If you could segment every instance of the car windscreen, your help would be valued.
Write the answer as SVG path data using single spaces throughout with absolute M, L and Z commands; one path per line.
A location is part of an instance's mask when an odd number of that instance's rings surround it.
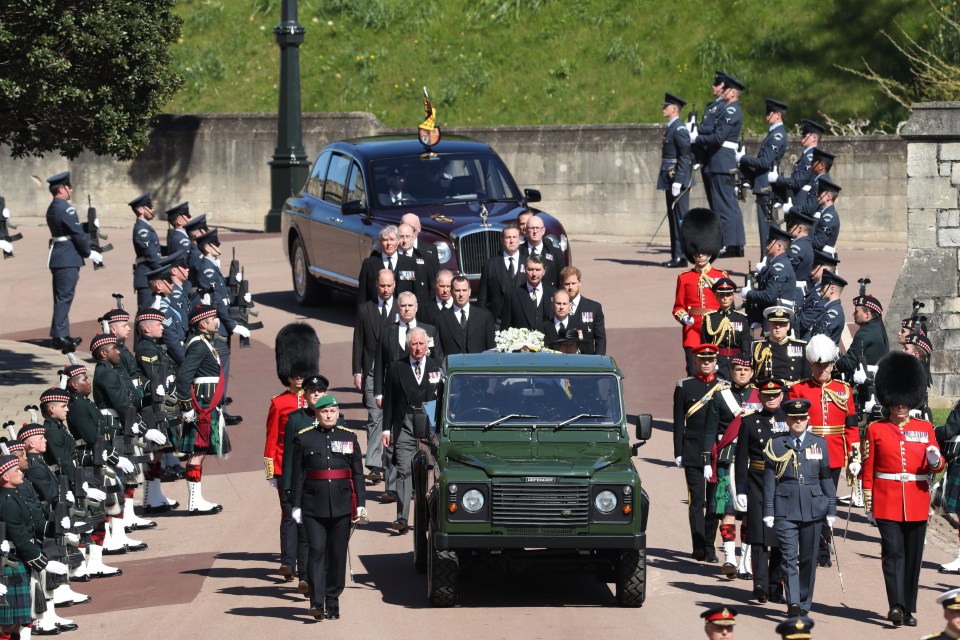
M 384 208 L 399 208 L 413 206 L 499 200 L 518 201 L 520 197 L 506 168 L 495 154 L 443 154 L 428 158 L 393 158 L 374 161 L 371 165 L 373 187 L 377 206 Z
M 536 416 L 536 420 L 529 418 L 518 418 L 501 422 L 496 428 L 508 428 L 516 424 L 558 424 L 582 415 L 568 428 L 618 424 L 622 417 L 619 379 L 614 374 L 587 374 L 553 373 L 521 374 L 512 373 L 494 374 L 455 373 L 450 375 L 447 383 L 446 419 L 449 423 L 487 425 L 509 415 Z

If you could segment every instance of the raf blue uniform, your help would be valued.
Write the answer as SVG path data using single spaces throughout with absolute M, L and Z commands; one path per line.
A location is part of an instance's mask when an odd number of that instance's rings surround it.
M 52 271 L 53 289 L 53 314 L 50 331 L 50 337 L 65 339 L 70 336 L 69 315 L 79 277 L 79 269 L 85 264 L 84 259 L 91 255 L 91 247 L 88 238 L 78 217 L 76 209 L 65 199 L 54 197 L 46 212 L 46 221 L 51 234 L 48 267 Z M 64 172 L 47 179 L 51 186 L 69 185 L 69 172 Z
M 723 247 L 744 247 L 745 238 L 741 211 L 735 193 L 735 179 L 731 172 L 738 168 L 735 155 L 743 124 L 742 113 L 738 101 L 727 104 L 723 104 L 718 111 L 715 124 L 711 132 L 701 132 L 693 144 L 705 151 L 703 175 L 705 188 L 712 208 L 716 211 L 721 220 Z
M 748 310 L 748 316 L 752 322 L 761 322 L 763 309 L 776 304 L 778 299 L 796 300 L 797 293 L 795 272 L 791 264 L 787 252 L 768 260 L 767 266 L 758 274 L 758 288 L 748 291 L 743 304 Z
M 149 222 L 138 217 L 133 229 L 133 241 L 136 258 L 134 269 L 134 287 L 136 291 L 138 310 L 149 307 L 153 300 L 153 295 L 150 289 L 146 274 L 160 266 L 161 254 L 161 247 L 158 234 Z
M 668 123 L 663 137 L 660 170 L 658 176 L 656 188 L 665 191 L 668 221 L 670 234 L 671 262 L 686 264 L 680 234 L 680 223 L 689 208 L 689 188 L 693 185 L 692 163 L 689 132 L 678 117 L 674 117 Z M 666 94 L 664 105 L 675 104 L 681 109 L 686 105 L 684 101 L 670 94 Z M 680 183 L 682 191 L 678 197 L 674 197 L 671 190 L 673 183 Z
M 158 309 L 164 314 L 163 327 L 163 342 L 167 349 L 168 354 L 177 366 L 183 363 L 185 352 L 184 344 L 186 340 L 189 315 L 184 313 L 170 302 L 169 298 L 160 298 Z
M 813 247 L 817 250 L 822 251 L 826 249 L 831 251 L 835 249 L 839 234 L 840 228 L 840 222 L 839 215 L 836 210 L 835 206 L 831 204 L 815 213 L 815 223 L 813 231 L 812 241 Z
M 807 282 L 813 267 L 814 251 L 811 237 L 807 236 L 795 237 L 787 253 L 790 262 L 793 267 L 795 274 L 795 278 L 797 282 Z
M 768 224 L 767 213 L 771 197 L 771 186 L 769 182 L 768 173 L 781 162 L 786 150 L 788 139 L 785 127 L 781 122 L 770 126 L 767 134 L 760 147 L 756 156 L 742 156 L 739 162 L 740 167 L 744 174 L 751 182 L 756 201 L 756 210 L 761 254 L 766 246 L 768 234 Z
M 793 205 L 791 209 L 792 213 L 801 212 L 810 216 L 814 217 L 819 207 L 818 200 L 820 190 L 819 187 L 821 180 L 831 180 L 830 174 L 826 172 L 818 175 L 811 174 L 810 180 L 797 191 L 793 198 Z

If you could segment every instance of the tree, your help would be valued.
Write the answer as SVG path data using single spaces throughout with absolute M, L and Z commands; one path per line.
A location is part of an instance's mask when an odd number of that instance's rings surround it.
M 57 151 L 72 159 L 85 150 L 129 160 L 145 148 L 149 140 L 150 121 L 183 84 L 183 79 L 173 71 L 169 46 L 180 38 L 181 19 L 172 12 L 176 0 L 0 0 L 0 114 L 0 142 L 9 145 L 14 158 Z

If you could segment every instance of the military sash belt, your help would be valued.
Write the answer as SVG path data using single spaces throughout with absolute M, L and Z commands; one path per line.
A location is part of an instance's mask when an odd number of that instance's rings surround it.
M 742 352 L 740 349 L 736 348 L 722 347 L 718 347 L 718 355 L 726 357 L 733 357 L 741 354 Z
M 751 459 L 749 462 L 749 468 L 758 471 L 765 471 L 765 464 L 764 460 L 760 459 L 759 460 L 755 459 Z
M 350 479 L 352 476 L 352 471 L 349 469 L 337 469 L 335 470 L 311 470 L 306 472 L 306 476 L 308 480 L 322 480 L 345 479 Z
M 889 480 L 901 482 L 928 482 L 928 476 L 917 476 L 913 474 L 903 473 L 882 473 L 878 472 L 874 474 L 876 479 Z
M 699 400 L 688 409 L 685 415 L 686 419 L 688 419 L 708 402 L 716 392 L 727 388 L 725 381 L 719 379 L 709 391 Z
M 813 433 L 820 436 L 835 435 L 843 435 L 845 431 L 845 425 L 812 425 L 810 428 Z
M 725 141 L 722 143 L 722 147 L 736 151 L 740 150 L 739 149 L 739 144 L 735 141 Z

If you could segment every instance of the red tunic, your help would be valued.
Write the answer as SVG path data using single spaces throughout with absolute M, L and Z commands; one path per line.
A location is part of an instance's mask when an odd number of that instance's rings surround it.
M 852 392 L 849 384 L 838 380 L 833 380 L 824 385 L 809 378 L 795 384 L 790 388 L 789 399 L 803 398 L 812 402 L 809 414 L 809 425 L 812 432 L 823 437 L 827 440 L 831 468 L 844 468 L 848 461 L 860 460 L 860 438 Z
M 714 282 L 721 277 L 728 277 L 727 272 L 708 266 L 706 272 L 702 273 L 695 268 L 686 271 L 678 275 L 675 302 L 673 313 L 674 317 L 682 325 L 683 347 L 695 347 L 701 345 L 701 329 L 703 316 L 712 310 L 718 310 L 720 306 L 711 288 Z M 694 321 L 690 326 L 683 325 L 683 318 L 688 315 L 692 316 Z
M 927 520 L 930 506 L 930 488 L 925 474 L 939 472 L 945 465 L 942 455 L 937 467 L 930 467 L 926 457 L 926 450 L 930 445 L 938 448 L 932 424 L 926 421 L 910 418 L 901 427 L 888 420 L 873 422 L 868 426 L 864 443 L 863 484 L 865 507 L 868 512 L 872 509 L 875 518 L 901 522 Z M 910 474 L 919 478 L 899 480 L 900 474 Z M 898 479 L 877 477 L 879 473 L 896 475 Z
M 264 461 L 267 478 L 282 475 L 282 463 L 284 448 L 284 438 L 285 426 L 290 413 L 295 410 L 306 407 L 302 391 L 295 394 L 288 390 L 272 398 L 266 425 L 266 435 L 264 453 Z

